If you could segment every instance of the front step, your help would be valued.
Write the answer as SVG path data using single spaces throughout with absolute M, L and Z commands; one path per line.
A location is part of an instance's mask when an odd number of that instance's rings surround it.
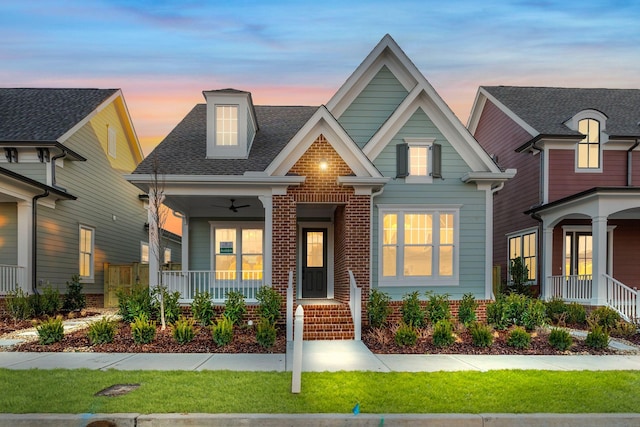
M 344 304 L 337 303 L 333 304 L 304 304 L 304 323 L 303 340 L 350 340 L 354 339 L 354 327 L 349 306 Z

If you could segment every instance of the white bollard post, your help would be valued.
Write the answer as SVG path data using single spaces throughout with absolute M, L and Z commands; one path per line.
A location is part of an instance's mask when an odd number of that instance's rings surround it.
M 301 389 L 302 354 L 303 346 L 304 311 L 302 305 L 299 305 L 296 310 L 295 315 L 294 340 L 293 349 L 292 383 L 292 393 L 300 393 Z

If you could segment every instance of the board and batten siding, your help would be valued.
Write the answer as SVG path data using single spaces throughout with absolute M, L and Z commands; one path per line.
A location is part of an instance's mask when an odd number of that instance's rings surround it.
M 66 282 L 79 272 L 79 225 L 95 228 L 94 281 L 85 283 L 84 290 L 88 293 L 103 293 L 103 263 L 108 262 L 113 264 L 139 262 L 141 254 L 141 242 L 148 242 L 148 232 L 144 229 L 148 218 L 144 203 L 139 198 L 140 191 L 124 179 L 122 174 L 131 172 L 135 166 L 131 149 L 124 146 L 129 143 L 115 109 L 107 107 L 66 141 L 65 145 L 84 156 L 88 161 L 64 161 L 64 167 L 58 167 L 56 173 L 58 184 L 78 198 L 74 200 L 57 201 L 55 210 L 41 206 L 38 210 L 38 261 L 37 280 L 42 283 L 49 283 L 64 291 Z M 107 154 L 107 122 L 118 130 L 118 146 L 115 160 Z M 180 251 L 172 251 L 172 257 L 179 263 Z
M 9 265 L 17 265 L 17 203 L 0 203 L 0 264 Z
M 385 122 L 408 95 L 407 91 L 387 67 L 383 66 L 377 74 L 338 119 L 339 122 L 358 146 L 362 148 Z
M 473 293 L 476 298 L 484 298 L 485 286 L 485 226 L 486 211 L 485 192 L 477 190 L 476 184 L 466 184 L 461 181 L 461 176 L 470 171 L 469 167 L 422 110 L 419 108 L 373 162 L 384 176 L 394 178 L 386 184 L 382 194 L 374 198 L 374 205 L 422 205 L 426 208 L 435 207 L 439 205 L 460 205 L 459 218 L 459 253 L 458 264 L 459 282 L 457 286 L 433 286 L 411 287 L 388 286 L 380 288 L 395 300 L 400 300 L 405 293 L 417 290 L 421 292 L 432 291 L 437 294 L 449 294 L 452 299 L 461 299 L 465 293 Z M 435 138 L 435 142 L 442 145 L 442 167 L 443 179 L 435 179 L 429 184 L 407 184 L 403 178 L 396 178 L 396 145 L 403 142 L 408 137 Z M 378 209 L 374 207 L 373 228 L 373 286 L 378 288 L 380 221 Z

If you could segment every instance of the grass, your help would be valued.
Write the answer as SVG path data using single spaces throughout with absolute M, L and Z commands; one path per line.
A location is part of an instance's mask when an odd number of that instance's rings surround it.
M 114 413 L 118 412 L 165 413 L 349 413 L 358 402 L 362 413 L 635 413 L 640 408 L 636 403 L 640 398 L 640 372 L 632 371 L 515 371 L 412 373 L 378 373 L 366 372 L 302 373 L 302 394 L 291 394 L 291 373 L 285 372 L 175 371 L 11 370 L 0 369 L 0 413 Z M 111 385 L 137 383 L 142 386 L 126 395 L 115 397 L 95 397 L 95 393 Z

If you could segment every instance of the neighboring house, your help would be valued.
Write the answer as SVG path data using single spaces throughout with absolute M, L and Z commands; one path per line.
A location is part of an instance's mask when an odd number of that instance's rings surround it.
M 479 88 L 469 122 L 469 128 L 486 151 L 495 157 L 500 166 L 518 168 L 518 175 L 494 197 L 494 263 L 501 266 L 503 277 L 508 277 L 507 267 L 510 260 L 522 256 L 528 268 L 531 282 L 541 285 L 543 298 L 559 297 L 592 305 L 617 304 L 620 300 L 619 292 L 627 292 L 621 283 L 634 287 L 640 286 L 640 266 L 638 262 L 640 234 L 640 90 L 551 88 L 547 87 L 499 87 Z
M 288 306 L 290 314 L 293 304 L 305 304 L 305 313 L 326 317 L 305 328 L 307 338 L 353 338 L 355 331 L 329 324 L 341 315 L 366 322 L 366 304 L 372 287 L 388 293 L 397 304 L 407 292 L 449 294 L 454 301 L 471 292 L 478 300 L 491 299 L 492 192 L 516 172 L 502 172 L 466 129 L 389 35 L 385 36 L 325 106 L 254 106 L 250 92 L 231 89 L 204 91 L 206 103 L 197 105 L 127 179 L 148 192 L 153 170 L 152 158 L 157 155 L 165 187 L 166 204 L 183 215 L 183 272 L 163 272 L 163 284 L 181 291 L 183 301 L 190 301 L 198 291 L 209 291 L 215 301 L 223 301 L 228 289 L 242 290 L 253 301 L 257 287 L 268 284 L 285 296 L 290 284 L 293 297 Z
M 148 214 L 138 189 L 123 178 L 124 174 L 132 173 L 143 157 L 122 93 L 116 89 L 0 89 L 0 294 L 4 295 L 18 286 L 30 294 L 49 284 L 64 293 L 72 276 L 79 275 L 90 304 L 102 304 L 103 284 L 103 264 L 140 262 L 143 255 L 143 245 L 149 243 L 146 228 Z M 174 261 L 179 262 L 181 253 L 178 245 L 171 254 Z

